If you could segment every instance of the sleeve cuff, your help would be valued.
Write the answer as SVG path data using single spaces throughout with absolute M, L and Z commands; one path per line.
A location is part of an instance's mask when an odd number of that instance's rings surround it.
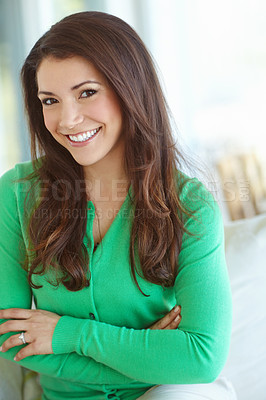
M 76 352 L 80 355 L 80 345 L 82 334 L 83 329 L 89 329 L 92 321 L 84 319 L 80 319 L 68 316 L 62 316 L 59 320 L 55 328 L 52 339 L 52 348 L 54 354 L 60 354 L 67 353 Z

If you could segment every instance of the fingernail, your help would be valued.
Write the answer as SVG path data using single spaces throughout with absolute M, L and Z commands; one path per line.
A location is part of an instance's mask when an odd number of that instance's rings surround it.
M 176 322 L 179 320 L 180 320 L 180 315 L 179 315 L 173 320 Z
M 0 352 L 2 352 L 2 345 L 0 348 Z
M 179 312 L 180 310 L 180 306 L 178 305 L 177 304 L 174 308 L 174 312 Z
M 17 357 L 15 355 L 14 360 L 15 361 L 17 361 Z

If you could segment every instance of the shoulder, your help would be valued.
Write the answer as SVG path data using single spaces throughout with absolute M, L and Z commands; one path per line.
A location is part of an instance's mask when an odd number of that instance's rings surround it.
M 0 179 L 1 183 L 7 183 L 5 184 L 11 183 L 14 181 L 26 178 L 29 175 L 34 172 L 33 164 L 32 161 L 28 161 L 20 163 L 19 163 L 15 165 L 12 169 L 10 169 L 4 173 L 2 175 Z
M 8 201 L 15 197 L 19 198 L 24 197 L 36 179 L 34 179 L 34 167 L 32 161 L 28 161 L 26 162 L 18 163 L 11 169 L 5 172 L 0 178 L 0 189 L 1 199 Z
M 177 188 L 181 204 L 184 209 L 183 214 L 183 219 L 186 228 L 193 231 L 194 233 L 201 232 L 205 229 L 218 229 L 220 232 L 223 226 L 222 214 L 218 203 L 211 192 L 203 183 L 196 178 L 192 178 L 178 171 L 177 178 Z
M 179 191 L 179 195 L 180 199 L 183 203 L 191 206 L 195 205 L 195 201 L 196 199 L 213 203 L 217 203 L 212 194 L 203 183 L 196 178 L 190 177 L 182 172 L 178 171 L 176 175 L 177 190 Z
M 224 246 L 224 225 L 221 211 L 219 206 L 212 193 L 208 190 L 206 186 L 196 178 L 188 178 L 182 186 L 179 197 L 185 209 L 183 216 L 184 229 L 181 250 L 179 256 L 179 272 L 189 265 L 200 266 L 204 266 L 205 271 L 216 271 L 219 265 L 223 270 L 225 265 Z M 202 273 L 202 268 L 195 268 L 192 270 Z

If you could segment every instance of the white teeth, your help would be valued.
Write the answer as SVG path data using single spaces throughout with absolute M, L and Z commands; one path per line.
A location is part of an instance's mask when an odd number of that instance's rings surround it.
M 100 129 L 101 128 L 97 128 L 94 130 L 85 132 L 85 133 L 77 135 L 69 135 L 69 137 L 72 141 L 77 142 L 82 142 L 87 140 L 97 133 Z

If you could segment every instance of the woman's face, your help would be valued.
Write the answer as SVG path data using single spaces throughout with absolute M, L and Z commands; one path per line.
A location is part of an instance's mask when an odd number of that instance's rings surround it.
M 62 60 L 50 57 L 44 59 L 39 66 L 37 73 L 38 97 L 42 103 L 45 126 L 57 142 L 66 148 L 77 162 L 85 168 L 103 162 L 108 166 L 108 160 L 123 158 L 124 152 L 124 136 L 122 132 L 122 114 L 119 102 L 115 93 L 108 84 L 105 77 L 90 63 L 81 57 L 76 56 Z

